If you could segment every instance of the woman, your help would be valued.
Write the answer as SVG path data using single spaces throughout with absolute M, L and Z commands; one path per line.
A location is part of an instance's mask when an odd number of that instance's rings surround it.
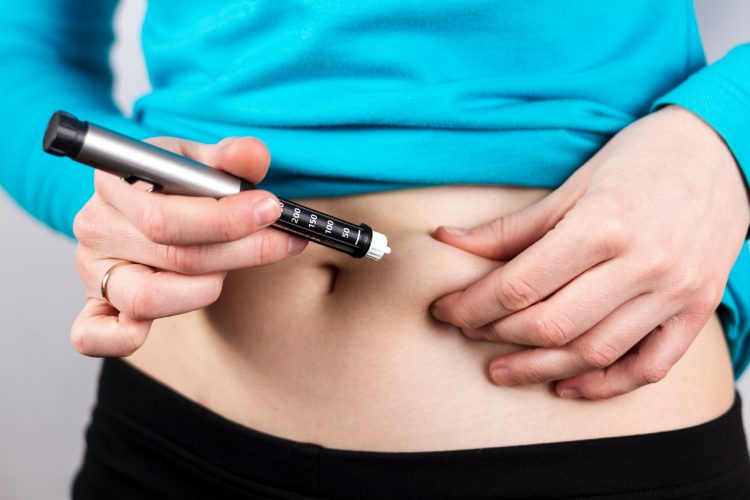
M 750 160 L 742 134 L 746 123 L 748 47 L 742 47 L 715 66 L 704 68 L 691 2 L 464 2 L 399 3 L 277 2 L 150 2 L 142 39 L 153 91 L 137 102 L 133 122 L 119 118 L 110 102 L 105 57 L 113 2 L 41 2 L 7 5 L 3 48 L 24 79 L 7 81 L 4 105 L 20 140 L 3 157 L 3 185 L 35 215 L 78 239 L 77 262 L 89 299 L 72 328 L 72 343 L 85 355 L 126 358 L 105 360 L 86 456 L 74 488 L 75 498 L 581 498 L 746 498 L 750 491 L 750 471 L 732 375 L 746 366 L 747 238 L 750 205 L 742 171 Z M 97 171 L 91 193 L 88 170 L 55 167 L 53 200 L 23 195 L 51 160 L 30 153 L 51 111 L 59 108 L 141 138 L 212 165 L 267 187 L 216 201 L 150 193 Z M 277 194 L 346 219 L 365 222 L 387 235 L 394 253 L 377 263 L 355 260 L 266 227 L 278 217 Z

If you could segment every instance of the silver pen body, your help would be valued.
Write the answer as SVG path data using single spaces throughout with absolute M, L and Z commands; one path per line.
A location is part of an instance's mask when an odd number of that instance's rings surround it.
M 255 188 L 254 184 L 240 178 L 161 148 L 91 123 L 78 120 L 75 116 L 59 111 L 50 119 L 43 141 L 43 149 L 50 154 L 69 157 L 79 162 L 118 176 L 131 183 L 138 179 L 152 184 L 152 190 L 169 194 L 220 198 Z M 355 258 L 366 257 L 376 261 L 391 252 L 386 235 L 373 230 L 365 224 L 355 224 L 315 210 L 292 201 L 279 198 L 281 214 L 272 227 L 350 255 Z
M 187 158 L 141 141 L 137 141 L 118 133 L 89 123 L 88 130 L 83 140 L 83 146 L 74 159 L 78 161 L 109 172 L 124 178 L 138 179 L 154 184 L 154 190 L 166 193 L 194 196 L 207 196 L 219 198 L 240 192 L 242 184 L 241 179 Z

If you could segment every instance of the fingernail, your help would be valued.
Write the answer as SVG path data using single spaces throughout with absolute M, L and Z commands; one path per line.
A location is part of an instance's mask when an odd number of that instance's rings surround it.
M 512 385 L 516 385 L 516 381 L 513 377 L 509 369 L 505 368 L 497 368 L 493 370 L 491 375 L 494 382 L 499 385 L 503 385 L 507 386 Z
M 579 391 L 575 389 L 565 389 L 560 392 L 560 397 L 568 399 L 576 399 L 581 397 L 581 395 Z
M 468 234 L 468 230 L 464 228 L 452 226 L 443 226 L 443 229 L 450 234 L 456 236 L 463 237 L 461 236 L 465 236 Z
M 288 255 L 292 256 L 300 253 L 307 245 L 307 241 L 301 238 L 290 236 L 288 243 Z
M 269 225 L 276 221 L 280 215 L 280 206 L 278 202 L 271 198 L 266 198 L 254 204 L 253 211 L 253 215 L 254 221 L 257 227 L 264 227 Z

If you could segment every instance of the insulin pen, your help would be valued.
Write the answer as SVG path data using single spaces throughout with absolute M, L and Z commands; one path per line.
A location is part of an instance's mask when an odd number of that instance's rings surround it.
M 140 179 L 153 185 L 151 191 L 192 196 L 207 196 L 218 198 L 251 189 L 255 189 L 255 185 L 243 179 L 147 143 L 126 136 L 89 122 L 81 121 L 71 114 L 59 111 L 51 117 L 44 136 L 43 145 L 44 151 L 53 155 L 69 157 L 76 161 L 119 176 L 131 184 Z M 345 253 L 356 258 L 367 257 L 377 261 L 390 252 L 386 235 L 373 231 L 367 224 L 354 224 L 284 199 L 280 199 L 281 215 L 272 227 Z

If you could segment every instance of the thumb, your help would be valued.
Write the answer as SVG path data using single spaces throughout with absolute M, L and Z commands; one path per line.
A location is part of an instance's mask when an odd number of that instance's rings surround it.
M 534 204 L 469 229 L 457 227 L 441 226 L 435 231 L 434 236 L 437 240 L 486 258 L 497 260 L 509 260 L 540 239 L 554 226 L 575 203 L 579 197 L 579 189 L 573 189 L 576 185 L 572 183 L 562 186 Z
M 270 152 L 261 140 L 251 137 L 228 137 L 215 144 L 207 144 L 183 139 L 171 138 L 156 138 L 149 141 L 175 152 L 215 168 L 218 168 L 238 177 L 245 179 L 255 184 L 259 183 L 266 176 L 271 160 Z

